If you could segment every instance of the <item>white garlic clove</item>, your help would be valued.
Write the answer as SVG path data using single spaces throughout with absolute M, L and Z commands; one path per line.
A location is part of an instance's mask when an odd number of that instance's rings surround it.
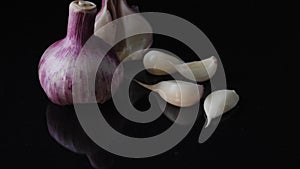
M 207 96 L 204 102 L 204 108 L 207 118 L 207 120 L 205 128 L 209 126 L 211 122 L 211 120 L 222 115 L 222 114 L 227 112 L 236 106 L 239 100 L 239 97 L 237 93 L 233 90 L 219 90 L 213 92 Z
M 217 69 L 217 61 L 216 57 L 213 56 L 207 59 L 200 61 L 196 61 L 188 63 L 184 63 L 182 60 L 164 52 L 158 51 L 156 50 L 152 50 L 145 54 L 144 58 L 143 63 L 148 72 L 155 75 L 164 75 L 171 74 L 177 72 L 179 73 L 186 78 L 192 80 L 194 80 L 198 82 L 202 82 L 210 79 L 215 73 Z
M 181 60 L 175 57 L 163 52 L 155 50 L 151 50 L 145 54 L 143 61 L 144 66 L 147 70 L 150 73 L 156 75 L 165 75 L 170 74 L 176 72 L 176 69 L 174 65 L 182 64 L 185 63 Z
M 201 82 L 209 80 L 215 73 L 217 69 L 217 61 L 216 57 L 213 56 L 209 58 L 201 61 L 196 61 L 188 63 L 186 63 L 178 65 L 175 66 L 177 70 L 180 74 L 188 79 L 192 80 L 196 80 L 197 82 Z
M 114 45 L 115 41 L 115 38 L 117 29 L 115 24 L 109 22 L 111 22 L 116 18 L 116 13 L 114 5 L 112 1 L 113 0 L 103 0 L 102 3 L 102 7 L 98 14 L 97 14 L 95 22 L 95 26 L 94 31 L 96 36 L 100 37 L 102 39 L 107 43 L 111 45 Z M 104 26 L 108 24 L 109 23 L 110 23 L 110 25 L 105 27 Z
M 142 15 L 138 13 L 138 8 L 136 7 L 129 7 L 126 1 L 127 0 L 118 0 L 117 14 L 119 18 L 133 14 L 135 14 L 136 15 L 122 18 L 123 19 L 122 28 L 118 28 L 119 32 L 126 34 L 124 35 L 129 35 L 134 34 L 139 31 L 136 30 L 144 30 L 147 32 L 153 33 L 152 28 L 148 22 Z M 132 36 L 120 42 L 115 48 L 117 54 L 120 60 L 122 60 L 126 58 L 126 57 L 130 55 L 130 56 L 129 60 L 137 60 L 142 58 L 144 54 L 147 50 L 152 44 L 153 39 L 153 35 L 151 34 L 142 34 L 138 35 Z
M 169 81 L 163 81 L 154 85 L 149 85 L 136 81 L 137 83 L 146 88 L 153 91 L 158 93 L 165 101 L 173 105 L 180 107 L 188 107 L 193 105 L 199 102 L 203 94 L 204 90 L 203 86 L 201 85 L 186 82 L 177 80 L 171 80 Z

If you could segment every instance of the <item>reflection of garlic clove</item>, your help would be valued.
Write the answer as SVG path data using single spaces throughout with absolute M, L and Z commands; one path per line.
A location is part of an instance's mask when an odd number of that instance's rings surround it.
M 186 115 L 182 116 L 182 118 L 180 118 L 178 117 L 180 109 L 180 108 L 174 106 L 169 104 L 170 105 L 166 105 L 166 107 L 164 111 L 163 110 L 163 114 L 172 122 L 180 125 L 186 125 L 191 124 L 192 120 L 193 121 L 190 116 Z
M 202 85 L 199 85 L 182 81 L 176 80 L 171 80 L 169 81 L 163 81 L 154 85 L 149 85 L 136 81 L 137 83 L 146 88 L 153 91 L 158 93 L 165 101 L 173 105 L 180 107 L 186 107 L 191 106 L 199 102 L 203 94 L 204 89 Z
M 152 50 L 147 53 L 144 57 L 143 63 L 148 72 L 155 75 L 165 75 L 173 73 L 178 72 L 183 76 L 191 80 L 195 80 L 198 82 L 202 82 L 207 80 L 211 78 L 215 73 L 217 69 L 217 61 L 216 57 L 213 56 L 207 59 L 200 61 L 196 61 L 188 63 L 185 63 L 179 59 L 163 52 Z
M 113 0 L 103 0 L 102 3 L 102 7 L 98 14 L 97 14 L 95 22 L 95 29 L 94 31 L 96 36 L 100 37 L 101 38 L 107 43 L 111 45 L 114 45 L 117 28 L 115 27 L 117 26 L 112 23 L 111 24 L 112 20 L 116 19 L 116 13 L 114 5 L 112 1 Z M 110 25 L 106 27 L 104 27 L 104 26 L 109 23 L 110 23 Z
M 222 115 L 222 114 L 227 112 L 233 108 L 234 107 L 235 107 L 239 100 L 239 96 L 237 94 L 234 90 L 219 90 L 213 92 L 209 95 L 206 98 L 204 102 L 204 108 L 207 118 L 206 126 L 205 127 L 209 126 L 211 120 L 217 117 Z
M 146 19 L 140 14 L 139 15 L 138 7 L 131 7 L 127 4 L 126 0 L 117 0 L 118 2 L 117 10 L 117 14 L 119 18 L 126 16 L 129 16 L 121 19 L 123 19 L 122 28 L 118 28 L 118 32 L 125 33 L 123 34 L 127 35 L 133 34 L 139 31 L 136 30 L 145 30 L 150 33 L 152 33 L 152 28 Z M 130 60 L 134 60 L 141 59 L 144 54 L 147 50 L 152 44 L 153 39 L 153 35 L 151 34 L 139 34 L 141 35 L 136 35 L 128 38 L 122 41 L 114 48 L 120 60 L 122 60 L 128 56 L 130 55 L 130 59 Z M 130 16 L 131 14 L 135 14 L 134 16 Z

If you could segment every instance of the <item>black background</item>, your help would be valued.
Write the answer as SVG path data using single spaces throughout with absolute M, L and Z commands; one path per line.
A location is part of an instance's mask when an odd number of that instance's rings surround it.
M 256 0 L 232 1 L 210 1 L 130 0 L 129 3 L 139 5 L 141 11 L 163 12 L 173 14 L 186 19 L 198 26 L 208 37 L 217 49 L 225 69 L 229 88 L 237 90 L 241 98 L 236 114 L 229 119 L 221 123 L 212 137 L 203 144 L 196 144 L 196 140 L 188 139 L 174 148 L 180 152 L 174 159 L 170 155 L 174 150 L 153 158 L 141 160 L 123 159 L 122 168 L 258 168 L 262 167 L 273 168 L 299 168 L 300 153 L 299 144 L 299 130 L 298 119 L 299 115 L 297 94 L 298 90 L 296 83 L 298 67 L 299 29 L 297 25 L 299 13 L 296 5 L 287 1 L 277 2 L 263 2 Z M 44 51 L 49 45 L 65 36 L 68 16 L 68 6 L 71 1 L 15 1 L 4 4 L 1 9 L 2 17 L 2 36 L 1 40 L 4 44 L 1 63 L 2 77 L 0 89 L 2 101 L 4 100 L 1 112 L 1 119 L 0 168 L 43 168 L 60 169 L 91 168 L 85 156 L 72 153 L 61 146 L 50 137 L 47 129 L 45 113 L 48 101 L 39 84 L 37 70 L 39 60 Z M 179 49 L 174 49 L 171 42 L 166 44 L 163 40 L 157 40 L 154 44 L 183 56 L 185 52 Z M 100 8 L 100 1 L 94 1 Z M 198 134 L 199 129 L 195 129 L 194 134 Z

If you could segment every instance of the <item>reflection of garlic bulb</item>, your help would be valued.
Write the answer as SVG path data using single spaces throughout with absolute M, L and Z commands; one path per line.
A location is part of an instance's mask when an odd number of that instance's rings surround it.
M 173 73 L 178 72 L 183 76 L 187 78 L 187 79 L 194 80 L 198 82 L 202 82 L 210 79 L 215 73 L 217 69 L 217 61 L 216 57 L 213 56 L 207 59 L 200 61 L 196 61 L 188 63 L 185 63 L 179 59 L 175 57 L 165 53 L 158 51 L 152 50 L 147 53 L 144 57 L 143 63 L 148 72 L 155 75 L 164 75 Z
M 137 81 L 136 82 L 142 86 L 148 89 L 158 93 L 165 101 L 173 105 L 180 107 L 186 107 L 191 106 L 199 102 L 203 94 L 204 89 L 202 85 L 199 85 L 182 81 L 176 80 L 171 80 L 169 81 L 163 81 L 154 85 L 147 85 Z
M 207 118 L 206 126 L 205 127 L 209 126 L 211 120 L 219 116 L 235 107 L 239 100 L 239 96 L 237 94 L 234 90 L 220 90 L 212 92 L 210 95 L 209 94 L 206 98 L 204 102 L 204 108 Z

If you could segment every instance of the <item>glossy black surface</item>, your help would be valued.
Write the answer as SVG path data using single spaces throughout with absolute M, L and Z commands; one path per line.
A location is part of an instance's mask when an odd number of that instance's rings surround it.
M 172 1 L 146 0 L 140 1 L 130 0 L 131 4 L 138 4 L 141 11 L 156 11 L 174 14 L 189 20 L 200 28 L 212 42 L 217 50 L 223 63 L 226 72 L 228 88 L 235 89 L 241 97 L 239 104 L 230 114 L 224 116 L 216 131 L 208 141 L 203 144 L 196 143 L 204 120 L 204 114 L 200 114 L 195 126 L 186 138 L 172 150 L 158 156 L 146 159 L 127 159 L 110 154 L 87 143 L 81 146 L 80 141 L 76 143 L 77 147 L 75 151 L 82 154 L 74 153 L 57 142 L 51 135 L 49 131 L 49 120 L 54 119 L 55 125 L 70 125 L 74 127 L 58 127 L 78 131 L 75 135 L 69 132 L 71 136 L 91 143 L 78 125 L 71 107 L 57 107 L 49 102 L 39 84 L 37 73 L 37 66 L 40 58 L 46 48 L 55 41 L 64 37 L 66 30 L 69 1 L 21 1 L 11 1 L 7 4 L 2 5 L 2 40 L 5 44 L 1 58 L 1 68 L 3 77 L 0 84 L 1 97 L 4 101 L 1 111 L 1 140 L 0 144 L 1 160 L 0 168 L 8 169 L 14 168 L 75 169 L 88 169 L 96 166 L 132 169 L 137 168 L 170 168 L 174 169 L 185 168 L 211 168 L 215 169 L 224 168 L 299 168 L 300 152 L 299 142 L 298 101 L 297 97 L 298 87 L 295 82 L 298 70 L 299 42 L 298 12 L 297 5 L 286 2 L 263 2 L 255 0 L 237 1 Z M 116 113 L 108 114 L 107 119 L 120 120 L 114 128 L 130 135 L 139 136 L 156 134 L 167 128 L 171 123 L 164 115 L 152 125 L 141 127 L 144 131 L 134 130 L 129 130 L 135 127 Z M 189 48 L 171 38 L 156 35 L 153 47 L 169 50 L 189 61 L 196 58 Z M 132 96 L 139 99 L 133 100 L 137 106 L 147 105 L 147 97 Z M 139 87 L 140 94 L 147 91 Z M 88 153 L 91 149 L 96 152 Z M 100 1 L 95 2 L 100 6 Z M 146 77 L 141 73 L 141 78 Z M 105 105 L 110 107 L 109 102 Z M 67 113 L 58 114 L 62 111 Z

